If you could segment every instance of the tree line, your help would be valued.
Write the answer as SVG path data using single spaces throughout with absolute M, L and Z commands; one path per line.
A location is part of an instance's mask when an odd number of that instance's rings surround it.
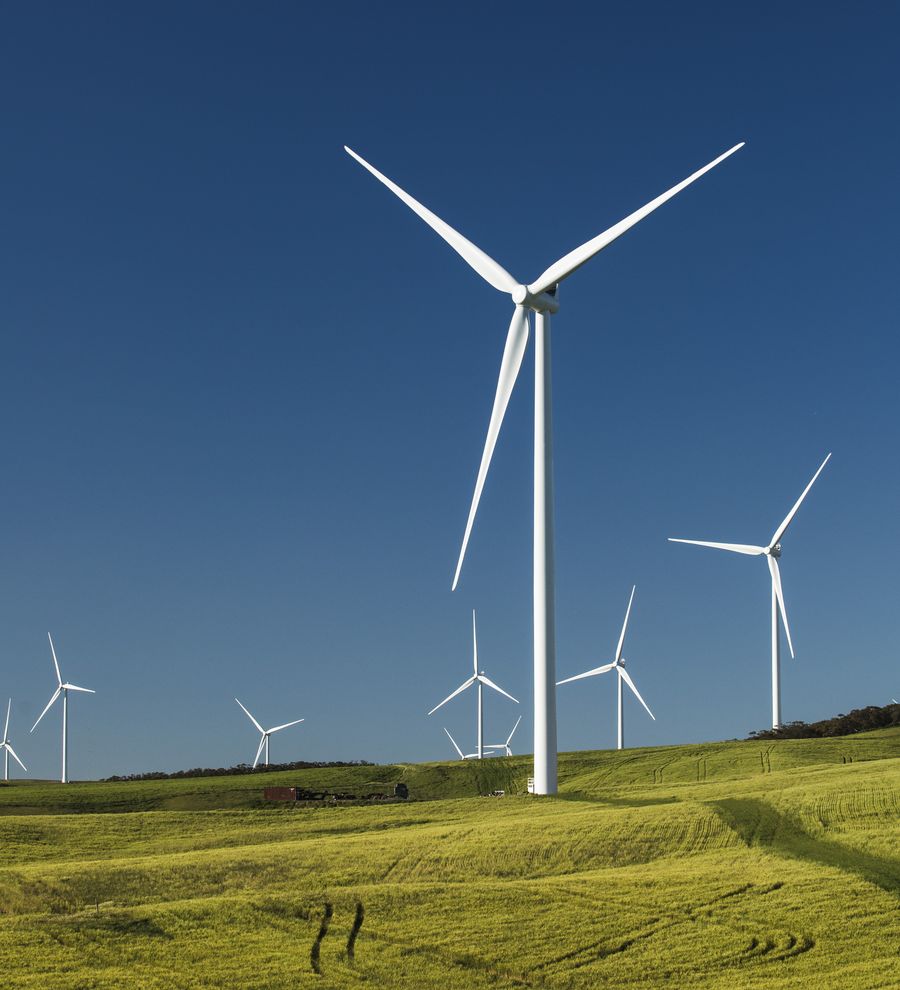
M 339 768 L 362 766 L 374 766 L 373 762 L 362 760 L 352 761 L 301 761 L 255 767 L 248 764 L 241 764 L 226 768 L 197 768 L 170 772 L 156 771 L 123 775 L 116 775 L 102 779 L 102 782 L 115 782 L 172 779 L 218 776 L 226 776 L 297 770 Z
M 786 723 L 778 728 L 770 728 L 751 732 L 748 739 L 792 739 L 842 736 L 900 725 L 900 704 L 895 703 L 883 707 L 873 706 L 853 710 L 847 714 L 839 714 L 831 718 L 811 723 L 796 721 Z

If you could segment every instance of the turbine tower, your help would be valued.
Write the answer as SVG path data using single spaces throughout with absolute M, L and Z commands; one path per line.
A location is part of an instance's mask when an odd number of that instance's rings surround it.
M 781 723 L 780 652 L 780 619 L 783 623 L 791 658 L 795 656 L 787 618 L 778 562 L 782 552 L 781 542 L 794 516 L 831 456 L 830 452 L 824 460 L 788 514 L 775 531 L 767 547 L 670 538 L 670 542 L 684 543 L 720 549 L 747 555 L 765 555 L 770 573 L 772 590 L 771 597 L 772 711 L 772 728 L 779 728 Z
M 261 738 L 254 762 L 252 767 L 255 769 L 259 762 L 260 756 L 265 750 L 264 761 L 264 765 L 269 767 L 269 738 L 271 734 L 303 722 L 303 718 L 265 730 L 241 702 L 236 697 L 235 700 L 261 734 Z
M 473 755 L 480 759 L 484 757 L 483 730 L 483 699 L 482 692 L 485 685 L 493 689 L 518 704 L 518 701 L 488 678 L 483 671 L 479 671 L 478 666 L 476 622 L 475 611 L 473 608 L 473 675 L 430 711 L 426 714 L 431 715 L 449 701 L 473 685 L 477 686 L 477 753 Z
M 555 683 L 555 617 L 550 316 L 559 310 L 558 284 L 649 214 L 743 146 L 743 141 L 641 208 L 555 262 L 530 284 L 522 284 L 500 265 L 345 145 L 345 151 L 396 195 L 455 250 L 486 281 L 500 292 L 509 293 L 515 306 L 508 331 L 489 426 L 452 587 L 457 586 L 467 546 L 498 434 L 526 350 L 531 311 L 535 321 L 533 590 L 534 697 L 534 793 L 555 794 L 557 790 L 557 747 Z
M 48 631 L 48 638 L 50 645 L 58 686 L 47 705 L 32 727 L 31 732 L 33 732 L 44 716 L 49 710 L 61 694 L 62 696 L 62 762 L 61 783 L 68 784 L 68 754 L 67 750 L 68 736 L 68 692 L 73 691 L 87 693 L 96 693 L 94 690 L 80 687 L 70 683 L 63 683 L 58 662 L 50 633 Z
M 618 716 L 617 749 L 622 750 L 624 746 L 623 682 L 626 683 L 650 716 L 655 722 L 655 717 L 638 691 L 625 667 L 625 660 L 622 655 L 623 646 L 636 586 L 633 586 L 626 612 L 625 618 L 613 662 L 557 682 L 558 685 L 589 677 L 599 675 L 615 669 L 618 676 L 617 681 L 617 710 Z
M 9 699 L 8 708 L 2 742 L 0 742 L 0 747 L 4 752 L 4 781 L 9 781 L 9 756 L 11 755 L 25 772 L 29 772 L 15 752 L 9 740 L 9 727 L 11 707 L 11 699 Z

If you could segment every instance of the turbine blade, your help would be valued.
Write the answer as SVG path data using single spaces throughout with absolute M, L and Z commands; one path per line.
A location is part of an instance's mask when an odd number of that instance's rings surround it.
M 53 643 L 50 633 L 48 631 L 48 637 L 55 669 L 59 684 L 62 685 L 62 682 L 60 670 Z
M 790 652 L 792 658 L 795 657 L 790 631 L 787 618 L 785 605 L 780 576 L 780 570 L 777 561 L 772 555 L 767 556 L 773 585 L 782 619 Z
M 520 369 L 527 344 L 529 332 L 529 319 L 527 309 L 517 305 L 511 319 L 501 364 L 495 396 L 484 447 L 458 561 L 452 584 L 452 590 L 456 589 L 480 499 L 506 409 Z
M 672 538 L 668 538 L 668 542 L 676 542 L 721 549 L 748 555 L 762 555 L 767 552 L 766 548 L 752 545 L 734 544 L 693 540 Z
M 235 700 L 251 721 L 258 730 L 262 733 L 266 732 L 253 716 L 239 700 L 240 699 L 235 698 Z
M 511 293 L 520 284 L 506 270 L 479 248 L 429 210 L 367 162 L 349 147 L 343 146 L 346 152 L 388 188 L 440 236 L 487 282 L 500 291 Z
M 32 727 L 30 731 L 33 732 L 44 716 L 58 698 L 62 690 L 61 684 L 56 690 L 45 708 Z
M 567 277 L 596 254 L 606 247 L 636 224 L 743 146 L 743 142 L 738 144 L 687 178 L 602 233 L 570 252 L 547 269 L 528 288 L 531 293 L 536 295 L 547 290 Z
M 60 686 L 67 690 L 69 690 L 86 693 L 96 693 L 95 690 L 77 686 L 69 683 L 66 683 Z
M 266 737 L 266 733 L 263 732 L 260 742 L 253 765 L 254 770 L 257 766 L 265 744 Z
M 462 751 L 448 730 L 445 728 L 443 729 L 450 740 L 454 748 L 458 754 L 460 759 L 466 759 Z
M 6 742 L 8 738 L 8 733 L 10 717 L 11 707 L 11 697 L 8 703 L 8 707 L 5 724 L 3 736 L 3 742 Z
M 481 682 L 518 704 L 518 700 L 501 688 L 482 673 L 478 678 Z
M 824 460 L 803 492 L 779 527 L 778 527 L 773 535 L 770 546 L 773 546 L 779 542 L 787 529 L 798 509 L 831 456 L 830 452 Z
M 618 669 L 619 674 L 630 688 L 652 719 L 655 721 L 655 717 L 638 691 L 626 669 L 620 666 Z
M 559 681 L 557 681 L 557 686 L 574 681 L 585 678 L 601 674 L 609 671 L 616 667 L 616 663 L 610 663 L 588 671 Z
M 521 721 L 523 716 L 520 715 L 515 724 L 506 741 L 505 745 L 508 750 L 509 745 Z
M 283 724 L 275 727 L 268 730 L 268 734 L 270 734 L 295 725 L 306 720 L 302 718 L 285 724 Z
M 468 679 L 460 686 L 430 711 L 426 714 L 430 715 L 470 686 L 475 682 L 476 678 L 473 676 Z
M 473 609 L 472 618 L 473 616 L 473 673 L 477 678 L 478 672 L 477 643 L 476 620 L 475 609 Z
M 619 639 L 615 655 L 615 662 L 618 663 L 622 655 L 622 650 L 626 633 L 629 616 L 636 588 L 636 584 L 632 589 L 631 596 L 630 596 L 623 625 Z
M 25 772 L 28 772 L 26 767 L 19 758 L 12 747 L 9 743 L 4 743 L 2 748 L 6 748 L 10 754 L 16 761 Z

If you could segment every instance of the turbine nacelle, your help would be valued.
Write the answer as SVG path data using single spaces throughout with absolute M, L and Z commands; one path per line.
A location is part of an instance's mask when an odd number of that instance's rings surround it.
M 774 545 L 768 548 L 767 553 L 771 556 L 777 559 L 781 557 L 782 553 L 782 547 L 780 543 L 775 543 Z
M 523 306 L 536 312 L 548 312 L 555 315 L 559 309 L 559 302 L 557 298 L 558 285 L 554 285 L 551 289 L 533 294 L 527 285 L 518 285 L 511 293 L 512 300 L 518 306 Z

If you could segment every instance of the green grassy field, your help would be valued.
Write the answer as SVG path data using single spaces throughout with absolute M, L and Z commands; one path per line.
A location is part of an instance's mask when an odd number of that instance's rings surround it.
M 900 729 L 834 739 L 730 743 L 562 755 L 558 800 L 523 795 L 530 758 L 299 771 L 282 774 L 150 782 L 0 785 L 0 972 L 5 986 L 36 988 L 256 988 L 309 987 L 462 988 L 498 987 L 873 988 L 900 987 Z M 296 808 L 262 803 L 263 784 L 289 783 L 358 793 L 384 789 L 405 780 L 414 799 L 405 804 Z M 496 787 L 508 791 L 502 800 L 477 796 Z

